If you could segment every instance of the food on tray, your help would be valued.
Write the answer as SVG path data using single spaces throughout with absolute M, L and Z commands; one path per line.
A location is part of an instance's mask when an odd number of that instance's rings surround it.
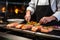
M 7 28 L 12 28 L 18 25 L 18 23 L 14 22 L 15 23 L 11 23 L 7 25 Z
M 34 32 L 36 32 L 38 29 L 38 27 L 32 27 L 32 29 L 30 29 Z
M 47 33 L 53 31 L 53 27 L 49 27 L 43 26 L 45 27 L 41 27 L 40 31 L 43 32 Z
M 31 25 L 33 25 L 37 24 L 37 22 L 31 21 Z
M 20 24 L 16 26 L 14 27 L 18 29 L 19 29 L 24 26 L 24 24 Z
M 27 22 L 27 24 L 34 25 L 34 26 L 38 24 L 37 22 L 31 21 L 32 22 Z
M 37 25 L 37 22 L 31 21 L 32 22 L 28 22 L 20 29 L 31 29 L 36 23 Z
M 25 29 L 23 30 L 27 29 L 31 29 L 33 26 L 34 25 L 29 25 L 28 24 L 24 25 L 21 29 Z
M 56 28 L 53 26 L 47 26 L 39 25 L 41 24 L 33 21 L 30 22 L 25 23 L 27 24 L 20 24 L 16 22 L 8 24 L 7 27 L 8 28 L 14 28 L 26 30 L 30 30 L 34 32 L 38 31 L 41 32 L 47 33 L 52 31 Z
M 32 27 L 31 31 L 35 32 L 40 30 L 42 26 L 36 26 Z

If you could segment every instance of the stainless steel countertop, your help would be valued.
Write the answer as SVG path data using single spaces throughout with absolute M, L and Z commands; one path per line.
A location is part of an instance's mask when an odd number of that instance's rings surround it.
M 0 36 L 6 38 L 7 38 L 11 40 L 33 40 L 31 39 L 19 36 L 14 35 L 1 32 L 0 31 Z

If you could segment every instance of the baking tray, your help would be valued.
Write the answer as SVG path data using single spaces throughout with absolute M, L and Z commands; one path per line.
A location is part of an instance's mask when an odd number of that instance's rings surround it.
M 6 23 L 3 27 L 3 25 L 0 25 L 1 28 L 4 28 L 8 30 L 16 31 L 22 33 L 20 32 L 33 35 L 40 36 L 49 37 L 60 38 L 60 29 L 53 30 L 52 32 L 47 33 L 37 32 L 33 32 L 29 30 L 25 30 L 13 28 L 6 28 Z
M 60 38 L 60 31 L 54 30 L 52 32 L 46 33 L 38 32 L 34 32 L 27 30 L 18 29 L 14 28 L 9 28 L 11 29 L 7 29 L 10 30 L 20 32 L 28 34 L 37 35 L 35 36 L 40 36 L 49 37 Z M 59 34 L 59 35 L 58 36 L 58 34 Z

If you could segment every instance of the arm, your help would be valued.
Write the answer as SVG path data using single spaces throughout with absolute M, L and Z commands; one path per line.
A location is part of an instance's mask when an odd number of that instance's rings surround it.
M 52 21 L 53 20 L 57 20 L 58 19 L 59 21 L 60 17 L 58 16 L 60 16 L 58 12 L 57 10 L 56 12 L 56 0 L 50 0 L 51 4 L 51 8 L 54 13 L 54 14 L 48 17 L 45 17 L 41 18 L 40 22 L 41 24 L 45 24 Z
M 57 4 L 57 5 L 58 9 L 52 16 L 56 17 L 59 22 L 60 20 L 60 9 L 59 11 L 60 7 L 59 5 L 58 7 L 59 4 L 60 5 L 60 3 Z M 57 2 L 58 2 L 58 1 L 57 0 Z M 60 1 L 59 0 L 59 2 L 60 2 Z
M 26 10 L 28 11 L 25 13 L 29 13 L 29 11 L 32 15 L 34 13 L 35 7 L 35 2 L 34 1 L 36 0 L 31 0 L 29 3 L 29 5 Z
M 34 1 L 36 0 L 31 0 L 28 7 L 27 7 L 26 11 L 25 20 L 29 22 L 31 18 L 31 16 L 34 12 L 35 8 L 35 2 Z

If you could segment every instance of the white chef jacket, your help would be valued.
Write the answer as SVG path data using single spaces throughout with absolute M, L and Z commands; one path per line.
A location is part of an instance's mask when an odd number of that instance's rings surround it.
M 31 0 L 29 3 L 29 7 L 28 5 L 27 10 L 30 10 L 31 12 L 31 14 L 33 14 L 36 8 L 36 5 L 45 5 L 49 5 L 49 1 L 48 3 L 49 0 L 39 0 L 38 4 L 37 3 L 38 0 Z M 55 16 L 58 20 L 59 22 L 60 20 L 60 13 L 59 15 L 60 11 L 56 11 L 57 7 L 56 9 L 56 0 L 50 0 L 51 6 L 51 8 L 54 13 L 52 16 Z

